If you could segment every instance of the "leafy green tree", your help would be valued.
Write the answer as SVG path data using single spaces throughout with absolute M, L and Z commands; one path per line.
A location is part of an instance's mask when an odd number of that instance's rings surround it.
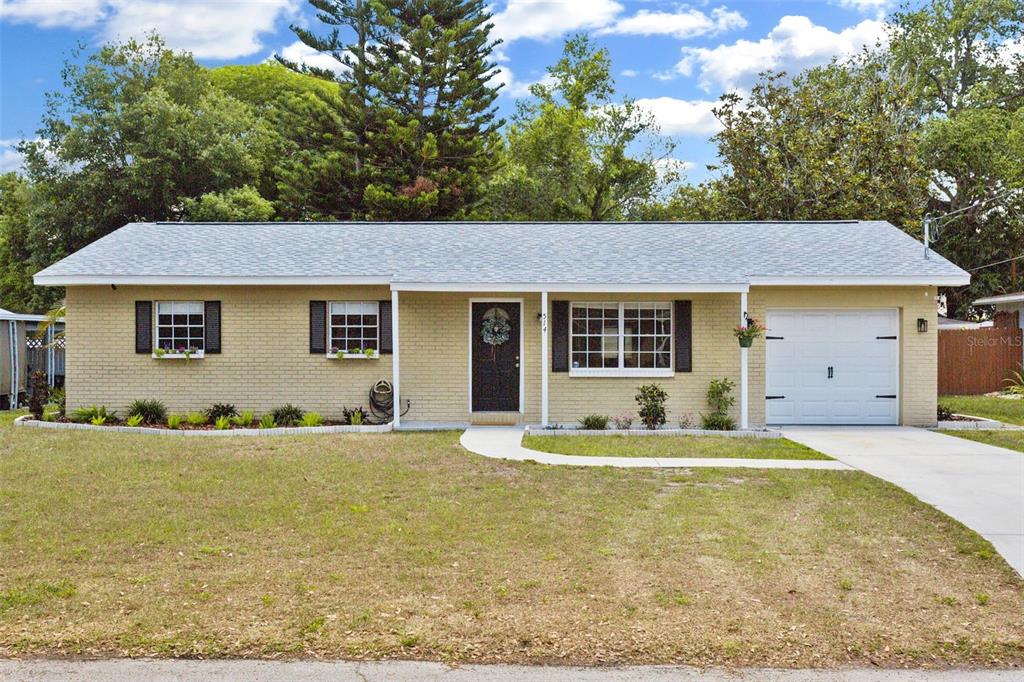
M 489 38 L 491 16 L 482 0 L 375 0 L 310 0 L 322 23 L 334 27 L 326 36 L 295 27 L 296 36 L 308 45 L 337 59 L 340 72 L 293 65 L 301 71 L 341 81 L 344 104 L 337 110 L 356 141 L 353 167 L 361 187 L 364 213 L 373 219 L 438 219 L 462 217 L 479 202 L 483 184 L 494 170 L 498 127 L 494 102 L 498 90 L 491 85 L 495 70 L 491 54 L 496 43 Z M 341 29 L 351 40 L 343 40 Z
M 747 99 L 735 94 L 724 95 L 715 111 L 724 128 L 714 138 L 721 163 L 711 168 L 724 174 L 713 184 L 721 199 L 721 218 L 768 220 L 839 219 L 845 218 L 886 220 L 914 231 L 918 227 L 926 197 L 928 176 L 918 153 L 920 124 L 905 82 L 891 76 L 880 61 L 866 55 L 852 63 L 831 65 L 806 71 L 787 82 L 783 74 L 764 74 Z
M 964 268 L 976 268 L 1024 254 L 1024 222 L 1021 217 L 1021 197 L 1000 198 L 1008 189 L 1024 187 L 1024 151 L 1021 109 L 1024 104 L 1024 53 L 1010 46 L 1024 42 L 1024 5 L 1017 0 L 932 0 L 925 5 L 893 15 L 889 54 L 893 71 L 907 74 L 914 87 L 914 102 L 924 122 L 921 151 L 934 190 L 927 209 L 938 216 L 966 207 L 977 206 L 958 218 L 944 223 L 937 248 Z M 1011 281 L 1012 264 L 978 270 L 971 288 L 947 291 L 951 311 L 962 313 L 973 298 L 1018 287 L 1020 283 Z
M 275 214 L 272 203 L 261 196 L 255 188 L 247 185 L 239 188 L 234 188 L 221 192 L 206 193 L 197 199 L 185 199 L 184 204 L 185 218 L 190 221 L 207 222 L 266 222 Z
M 155 35 L 142 42 L 105 45 L 80 64 L 71 60 L 63 70 L 64 90 L 50 95 L 36 140 L 19 145 L 25 156 L 25 175 L 32 188 L 21 249 L 29 254 L 28 261 L 0 263 L 4 272 L 37 270 L 131 221 L 179 220 L 185 200 L 259 181 L 268 131 L 248 106 L 212 86 L 207 70 L 197 65 L 189 54 L 171 52 Z
M 669 166 L 661 173 L 658 165 L 669 160 L 675 145 L 661 136 L 653 117 L 627 98 L 621 103 L 614 103 L 615 87 L 610 72 L 610 60 L 606 50 L 595 48 L 586 35 L 577 35 L 566 42 L 561 60 L 548 69 L 549 82 L 532 85 L 533 100 L 521 101 L 507 133 L 502 170 L 491 182 L 484 212 L 490 218 L 512 220 L 616 220 L 639 215 L 679 179 L 678 169 Z
M 60 298 L 60 293 L 53 290 L 34 287 L 30 278 L 37 269 L 31 250 L 29 236 L 31 221 L 32 186 L 21 176 L 13 172 L 0 174 L 0 307 L 19 312 L 43 312 Z
M 344 220 L 359 216 L 362 192 L 357 179 L 354 166 L 357 147 L 354 133 L 346 127 L 339 112 L 344 105 L 340 87 L 337 83 L 288 69 L 279 64 L 258 64 L 220 67 L 209 72 L 214 85 L 234 98 L 250 105 L 268 130 L 263 173 L 257 186 L 260 195 L 272 201 L 277 217 L 287 220 Z

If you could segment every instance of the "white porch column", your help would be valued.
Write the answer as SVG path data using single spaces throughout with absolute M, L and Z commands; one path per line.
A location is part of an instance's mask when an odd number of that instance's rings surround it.
M 541 314 L 540 318 L 541 324 L 541 360 L 540 364 L 542 377 L 541 378 L 541 422 L 543 427 L 548 427 L 548 398 L 549 364 L 548 315 L 549 302 L 548 301 L 548 292 L 546 289 L 541 292 Z
M 400 368 L 399 349 L 400 345 L 399 308 L 399 291 L 393 289 L 391 293 L 392 305 L 392 376 L 393 398 L 393 428 L 397 429 L 400 425 L 401 402 L 400 397 Z
M 740 347 L 740 428 L 745 429 L 749 428 L 749 407 L 748 384 L 748 349 Z M 746 314 L 748 302 L 748 296 L 746 292 L 741 292 L 740 297 L 740 325 L 746 324 Z

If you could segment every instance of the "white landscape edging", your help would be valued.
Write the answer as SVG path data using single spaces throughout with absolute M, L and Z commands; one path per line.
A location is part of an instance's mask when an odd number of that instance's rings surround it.
M 121 432 L 151 435 L 196 436 L 212 436 L 217 437 L 238 436 L 245 437 L 345 433 L 385 433 L 394 430 L 391 423 L 376 425 L 333 425 L 314 427 L 277 427 L 265 429 L 252 428 L 217 430 L 206 429 L 196 430 L 143 427 L 132 427 L 120 425 L 103 426 L 70 422 L 52 422 L 33 420 L 30 415 L 22 415 L 14 420 L 15 426 L 38 428 L 105 431 Z
M 570 429 L 555 429 L 532 426 L 526 426 L 527 435 L 538 436 L 716 436 L 740 438 L 764 438 L 768 439 L 781 438 L 783 434 L 779 431 L 759 430 L 721 430 L 669 428 L 652 430 L 648 429 L 615 429 L 595 430 L 568 428 Z
M 939 421 L 934 428 L 944 430 L 1024 430 L 1024 426 L 1010 424 L 996 420 L 970 415 L 955 414 L 954 416 L 967 418 L 966 420 L 948 421 Z

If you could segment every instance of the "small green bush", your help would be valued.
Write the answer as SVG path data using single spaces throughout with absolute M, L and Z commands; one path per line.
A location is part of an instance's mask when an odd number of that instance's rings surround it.
M 302 427 L 312 427 L 321 426 L 323 422 L 322 416 L 318 413 L 310 411 L 305 413 L 299 423 Z
M 271 411 L 271 414 L 275 423 L 281 426 L 292 426 L 301 421 L 304 412 L 298 407 L 291 404 L 287 404 L 282 406 L 278 407 Z
M 241 412 L 235 417 L 232 418 L 233 423 L 237 426 L 242 427 L 249 427 L 255 419 L 255 416 L 253 411 L 246 410 Z
M 230 429 L 231 425 L 231 418 L 228 416 L 224 416 L 222 415 L 215 420 L 214 425 L 215 430 L 226 430 Z
M 136 416 L 140 416 L 143 422 L 150 424 L 158 424 L 165 421 L 167 413 L 166 407 L 162 401 L 152 399 L 148 400 L 135 400 L 128 406 L 127 413 L 128 417 Z
M 49 400 L 49 395 L 50 389 L 46 373 L 42 371 L 36 371 L 31 374 L 30 388 L 31 392 L 28 402 L 28 406 L 33 419 L 39 420 L 43 420 L 46 406 Z
M 736 430 L 735 420 L 728 416 L 728 409 L 735 404 L 735 397 L 730 394 L 735 384 L 730 380 L 726 378 L 711 380 L 706 395 L 706 402 L 711 411 L 708 415 L 701 414 L 702 428 L 710 430 Z
M 641 420 L 647 428 L 652 430 L 666 423 L 665 403 L 669 395 L 657 384 L 653 383 L 638 387 L 635 399 L 639 407 L 638 414 Z
M 205 411 L 206 416 L 208 421 L 215 422 L 221 417 L 232 418 L 238 415 L 237 410 L 233 404 L 223 404 L 215 403 Z
M 57 412 L 60 417 L 64 417 L 66 408 L 66 394 L 64 388 L 56 388 L 50 391 L 50 402 L 57 407 Z
M 186 416 L 186 420 L 190 426 L 201 426 L 208 423 L 208 419 L 205 413 L 199 412 L 189 412 Z
M 359 406 L 350 410 L 346 407 L 343 408 L 343 421 L 349 425 L 362 425 L 365 420 L 365 413 L 360 405 Z
M 140 426 L 143 422 L 143 416 L 139 414 L 135 414 L 130 416 L 126 418 L 125 424 L 130 427 L 135 427 Z
M 609 416 L 594 414 L 586 416 L 579 420 L 582 429 L 587 430 L 606 430 L 609 422 Z
M 93 425 L 100 426 L 104 425 L 107 420 L 107 416 L 99 415 L 90 419 L 90 423 Z
M 183 417 L 181 415 L 173 414 L 168 416 L 166 422 L 169 429 L 174 430 L 178 429 L 183 421 Z
M 612 418 L 616 429 L 623 430 L 628 430 L 632 425 L 635 419 L 633 415 L 628 413 L 624 413 Z
M 259 424 L 260 428 L 267 429 L 276 427 L 276 423 L 273 414 L 269 413 L 266 413 L 261 416 Z
M 112 420 L 116 417 L 116 412 L 108 411 L 106 406 L 99 406 L 93 405 L 91 406 L 78 408 L 71 413 L 70 420 L 74 422 L 83 423 L 91 422 L 97 418 L 102 417 L 104 422 L 109 419 Z

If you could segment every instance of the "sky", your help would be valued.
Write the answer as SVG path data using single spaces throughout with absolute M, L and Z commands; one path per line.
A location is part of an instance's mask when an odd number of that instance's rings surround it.
M 894 8 L 894 0 L 711 0 L 686 3 L 657 0 L 493 0 L 494 34 L 503 41 L 495 53 L 504 85 L 498 103 L 506 117 L 513 111 L 516 98 L 528 96 L 528 85 L 545 77 L 545 67 L 557 61 L 565 37 L 583 31 L 610 52 L 618 95 L 632 97 L 655 116 L 662 132 L 678 143 L 673 156 L 693 183 L 704 179 L 716 153 L 708 138 L 718 129 L 711 108 L 724 91 L 746 92 L 765 68 L 793 72 L 852 53 L 884 36 L 884 14 Z M 306 0 L 0 0 L 0 171 L 19 169 L 21 159 L 12 147 L 21 139 L 34 137 L 48 92 L 61 88 L 61 66 L 78 43 L 92 49 L 105 42 L 158 32 L 172 48 L 191 51 L 200 63 L 209 66 L 263 62 L 275 54 L 325 67 L 335 62 L 299 44 L 289 26 L 296 25 L 312 28 L 321 27 Z

